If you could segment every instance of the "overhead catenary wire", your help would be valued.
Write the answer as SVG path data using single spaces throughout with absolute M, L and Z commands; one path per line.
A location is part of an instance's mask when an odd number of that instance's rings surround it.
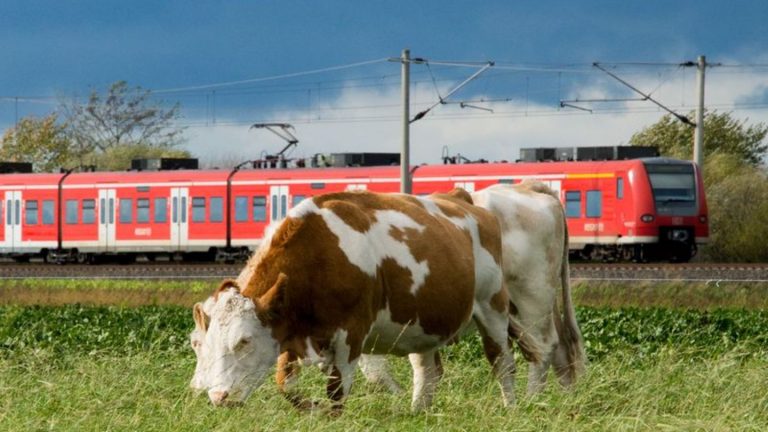
M 172 93 L 184 91 L 208 89 L 260 82 L 291 78 L 335 71 L 363 66 L 387 61 L 387 58 L 377 59 L 342 65 L 304 71 L 271 76 L 247 79 L 232 81 L 206 84 L 202 85 L 164 89 L 154 90 L 153 93 L 158 94 Z
M 163 90 L 173 92 L 174 97 L 195 98 L 190 104 L 184 103 L 184 112 L 189 113 L 208 109 L 205 119 L 198 122 L 182 118 L 179 124 L 200 127 L 231 124 L 248 125 L 257 117 L 271 121 L 283 121 L 301 124 L 326 122 L 330 123 L 389 122 L 392 115 L 376 115 L 375 111 L 398 107 L 394 103 L 362 104 L 346 100 L 312 106 L 311 111 L 304 109 L 306 98 L 296 101 L 283 102 L 280 112 L 289 114 L 274 113 L 272 98 L 236 98 L 255 94 L 304 93 L 311 88 L 314 95 L 321 91 L 337 92 L 353 88 L 394 88 L 397 83 L 390 81 L 400 74 L 374 74 L 367 70 L 368 74 L 364 76 L 315 80 L 311 79 L 297 80 L 293 78 L 348 68 L 360 67 L 386 61 L 382 58 L 326 68 L 251 79 L 210 84 L 224 87 L 192 86 Z M 572 74 L 596 74 L 594 67 L 588 64 L 525 64 L 509 62 L 496 62 L 493 69 L 484 77 L 497 79 L 488 99 L 499 99 L 499 86 L 508 84 L 501 80 L 520 78 L 516 82 L 522 82 L 527 102 L 533 106 L 530 117 L 583 115 L 587 113 L 567 112 L 557 113 L 552 110 L 535 108 L 546 100 L 553 99 L 559 89 L 554 88 L 552 73 L 557 74 L 557 84 L 561 91 L 568 92 L 568 87 L 579 83 L 581 78 Z M 458 72 L 453 72 L 454 79 L 444 77 L 450 67 L 467 67 L 476 68 L 484 62 L 447 62 L 431 60 L 428 65 L 445 67 L 422 70 L 423 80 L 411 80 L 413 86 L 431 85 L 435 87 L 444 82 L 455 82 Z M 628 76 L 644 68 L 659 68 L 680 69 L 680 63 L 627 62 L 610 64 L 629 67 L 621 76 Z M 724 64 L 719 69 L 719 75 L 753 73 L 759 74 L 768 64 Z M 439 121 L 457 119 L 489 119 L 492 114 L 471 111 L 458 114 L 448 110 L 430 116 L 430 120 Z M 764 110 L 767 102 L 709 104 L 711 109 Z M 50 97 L 6 97 L 0 97 L 0 102 L 34 103 L 55 104 L 58 98 Z M 654 112 L 656 108 L 643 109 L 621 107 L 614 109 L 592 109 L 595 115 L 616 113 L 639 114 Z M 494 107 L 494 118 L 507 118 L 527 116 L 524 111 L 506 110 Z M 357 110 L 366 110 L 375 115 L 361 116 L 347 114 L 337 115 L 337 112 L 351 112 Z M 245 109 L 249 109 L 248 120 L 237 121 Z M 650 93 L 654 93 L 670 78 L 666 78 Z M 691 109 L 683 101 L 677 109 Z M 305 118 L 296 120 L 293 113 L 301 113 Z M 272 111 L 267 115 L 257 115 L 266 111 Z M 215 124 L 208 118 L 215 115 Z M 156 95 L 163 89 L 151 91 Z M 387 92 L 378 92 L 378 98 Z M 419 102 L 411 101 L 417 107 Z M 444 76 L 434 76 L 438 72 Z M 446 101 L 438 92 L 438 97 Z M 553 109 L 557 101 L 552 101 Z

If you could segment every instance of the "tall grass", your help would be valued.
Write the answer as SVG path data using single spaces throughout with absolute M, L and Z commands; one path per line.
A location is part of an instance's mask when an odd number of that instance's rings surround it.
M 670 348 L 666 349 L 654 361 L 640 364 L 629 359 L 626 352 L 619 352 L 592 363 L 588 373 L 568 392 L 551 384 L 543 394 L 531 398 L 523 397 L 526 366 L 521 364 L 517 388 L 518 402 L 514 408 L 504 409 L 501 405 L 499 390 L 490 376 L 488 365 L 479 357 L 447 356 L 445 377 L 438 389 L 435 404 L 426 414 L 412 415 L 409 411 L 409 395 L 392 395 L 358 381 L 341 418 L 299 413 L 278 396 L 274 384 L 266 383 L 239 409 L 217 409 L 210 406 L 205 395 L 195 395 L 186 387 L 194 365 L 191 353 L 146 351 L 127 356 L 80 353 L 68 356 L 65 362 L 51 361 L 46 352 L 27 353 L 24 361 L 0 360 L 0 430 L 18 431 L 37 430 L 141 430 L 164 431 L 195 430 L 306 430 L 310 431 L 369 430 L 532 430 L 766 430 L 768 424 L 768 369 L 765 361 L 753 357 L 739 346 L 713 358 Z M 314 371 L 301 378 L 301 387 L 319 397 L 322 391 L 322 377 Z M 395 360 L 395 373 L 402 382 L 409 382 L 407 361 Z
M 532 430 L 768 430 L 768 314 L 759 311 L 727 310 L 682 313 L 666 309 L 614 309 L 580 307 L 578 311 L 591 360 L 587 374 L 568 392 L 551 383 L 543 394 L 524 398 L 527 366 L 518 358 L 517 406 L 503 409 L 499 390 L 483 357 L 480 341 L 475 335 L 443 350 L 445 373 L 432 408 L 426 414 L 414 415 L 409 412 L 410 394 L 393 395 L 364 383 L 359 376 L 342 417 L 298 413 L 278 395 L 274 383 L 268 382 L 239 409 L 214 409 L 203 395 L 194 395 L 187 387 L 195 362 L 186 338 L 192 326 L 188 307 L 86 307 L 74 305 L 62 307 L 0 307 L 0 430 L 172 431 L 187 430 L 334 430 Z M 315 369 L 305 370 L 299 386 L 314 398 L 323 398 L 324 377 Z M 406 359 L 393 359 L 394 373 L 399 381 L 410 387 L 410 368 Z

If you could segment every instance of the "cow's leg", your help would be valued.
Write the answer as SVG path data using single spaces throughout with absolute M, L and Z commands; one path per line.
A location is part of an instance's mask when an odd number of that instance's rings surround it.
M 412 366 L 413 376 L 412 411 L 417 412 L 427 409 L 431 405 L 437 385 L 442 375 L 442 365 L 440 361 L 439 353 L 436 350 L 423 353 L 414 353 L 409 355 L 409 360 Z
M 499 383 L 501 389 L 504 407 L 515 404 L 514 387 L 515 361 L 509 346 L 508 332 L 509 320 L 506 309 L 502 313 L 488 304 L 484 308 L 481 304 L 475 314 L 474 319 L 482 338 L 485 355 L 492 367 L 493 372 Z
M 359 359 L 359 355 L 353 358 L 354 353 L 360 353 L 362 346 L 362 340 L 357 339 L 348 335 L 346 331 L 341 330 L 336 333 L 332 342 L 332 351 L 329 359 L 328 368 L 327 394 L 332 402 L 332 415 L 339 415 L 343 407 L 344 401 L 349 394 L 354 380 L 354 373 Z
M 297 356 L 288 352 L 283 352 L 278 358 L 276 369 L 276 383 L 281 394 L 296 408 L 300 410 L 310 410 L 316 407 L 316 404 L 295 391 L 295 387 L 298 381 L 300 371 L 300 367 Z
M 529 364 L 528 376 L 527 395 L 533 395 L 539 393 L 545 388 L 546 384 L 549 367 L 551 363 L 551 351 L 546 351 L 541 362 L 533 362 Z
M 532 395 L 539 393 L 545 388 L 549 369 L 560 348 L 555 314 L 558 310 L 555 308 L 552 315 L 529 327 L 529 331 L 542 342 L 542 353 L 540 362 L 532 362 L 529 366 L 527 394 Z
M 387 358 L 382 355 L 372 355 L 362 355 L 359 362 L 359 366 L 363 374 L 368 382 L 381 386 L 387 389 L 392 393 L 401 393 L 403 390 L 399 384 L 391 375 L 388 368 Z
M 568 347 L 561 342 L 553 352 L 552 359 L 552 363 L 556 374 L 560 383 L 563 387 L 568 387 L 572 385 L 575 379 L 574 366 L 569 358 L 567 351 Z

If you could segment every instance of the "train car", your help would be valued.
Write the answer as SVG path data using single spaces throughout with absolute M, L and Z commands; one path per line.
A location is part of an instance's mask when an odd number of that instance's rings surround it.
M 54 262 L 87 262 L 102 256 L 157 258 L 195 256 L 227 261 L 242 260 L 257 246 L 267 226 L 285 217 L 289 209 L 309 196 L 346 190 L 368 190 L 378 192 L 399 191 L 399 166 L 367 166 L 310 168 L 99 172 L 48 174 L 0 174 L 1 211 L 0 254 L 21 261 L 35 257 Z M 569 228 L 572 255 L 603 260 L 654 260 L 687 261 L 696 253 L 697 245 L 708 240 L 707 208 L 701 175 L 693 162 L 662 158 L 642 158 L 629 160 L 562 162 L 441 164 L 416 166 L 412 169 L 414 194 L 445 192 L 459 186 L 473 192 L 497 183 L 514 183 L 535 178 L 548 184 L 564 205 Z

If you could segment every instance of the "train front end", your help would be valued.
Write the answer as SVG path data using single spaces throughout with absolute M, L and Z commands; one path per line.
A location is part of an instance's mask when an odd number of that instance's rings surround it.
M 643 232 L 647 235 L 657 237 L 657 242 L 651 247 L 645 246 L 639 253 L 644 259 L 664 259 L 674 262 L 686 262 L 696 254 L 698 245 L 708 242 L 709 233 L 707 205 L 700 171 L 697 165 L 692 162 L 665 158 L 651 158 L 642 160 L 647 177 L 647 187 L 638 187 L 639 192 L 650 194 L 648 198 L 637 201 L 647 203 L 639 209 L 638 234 Z

